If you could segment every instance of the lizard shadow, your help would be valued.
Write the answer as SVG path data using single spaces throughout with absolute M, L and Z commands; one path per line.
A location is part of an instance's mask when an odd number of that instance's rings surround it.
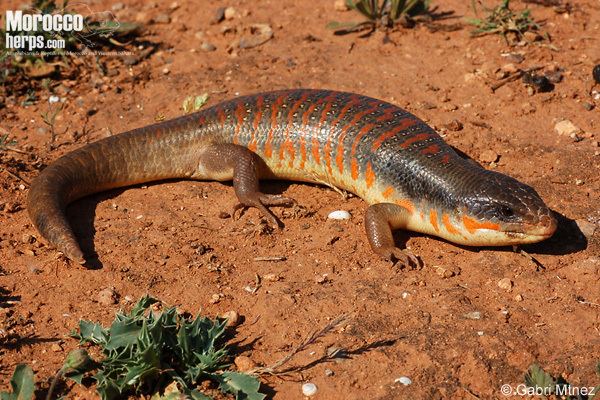
M 78 200 L 68 205 L 66 212 L 67 219 L 85 256 L 86 262 L 85 267 L 88 269 L 100 269 L 104 267 L 95 248 L 94 240 L 97 232 L 94 223 L 96 216 L 96 210 L 99 203 L 116 197 L 125 191 L 137 186 L 130 186 L 97 193 Z
M 199 181 L 180 179 L 171 179 L 145 183 L 108 190 L 87 196 L 68 205 L 66 212 L 67 219 L 85 256 L 86 262 L 85 267 L 88 269 L 102 269 L 104 266 L 96 250 L 95 238 L 97 230 L 93 223 L 96 219 L 96 211 L 99 203 L 115 198 L 122 194 L 124 191 L 145 186 L 149 188 L 171 182 L 189 181 L 193 184 L 202 185 L 206 181 Z M 260 188 L 266 194 L 279 194 L 285 192 L 293 182 L 274 180 L 265 180 L 261 182 Z M 225 187 L 233 187 L 231 180 L 224 182 L 219 182 Z

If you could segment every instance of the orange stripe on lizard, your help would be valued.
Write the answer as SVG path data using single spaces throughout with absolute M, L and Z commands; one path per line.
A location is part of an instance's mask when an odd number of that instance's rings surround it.
M 272 155 L 272 143 L 274 130 L 277 125 L 277 116 L 280 108 L 283 103 L 286 96 L 285 94 L 280 94 L 273 103 L 271 107 L 271 125 L 268 133 L 267 138 L 265 143 L 264 152 L 265 157 L 270 158 Z
M 437 211 L 432 209 L 431 211 L 430 209 L 429 217 L 430 223 L 436 232 L 439 232 L 438 218 Z
M 385 110 L 382 115 L 376 118 L 377 123 L 378 122 L 385 122 L 393 119 L 395 111 L 397 110 L 396 108 L 392 106 L 388 106 Z
M 336 93 L 331 93 L 322 100 L 325 104 L 322 111 L 320 118 L 316 128 L 314 129 L 311 144 L 311 149 L 315 164 L 318 165 L 320 164 L 320 152 L 319 154 L 320 144 L 318 138 L 318 136 L 322 126 L 325 122 L 327 118 L 328 114 L 332 107 L 332 101 L 334 101 L 336 97 Z
M 394 201 L 396 204 L 404 208 L 411 214 L 413 213 L 415 209 L 415 205 L 410 200 L 404 199 L 399 199 Z
M 224 128 L 225 123 L 226 119 L 227 118 L 223 109 L 220 105 L 217 109 L 217 115 L 218 121 L 223 128 Z
M 301 161 L 300 168 L 304 170 L 305 163 L 307 158 L 306 149 L 306 140 L 307 128 L 309 125 L 309 120 L 310 114 L 314 111 L 318 104 L 318 102 L 310 105 L 302 117 L 302 126 L 303 130 L 300 134 L 300 145 Z
M 303 92 L 299 99 L 296 101 L 288 111 L 288 118 L 287 125 L 284 136 L 285 138 L 283 142 L 281 143 L 279 151 L 279 157 L 282 161 L 285 157 L 285 151 L 287 150 L 290 155 L 290 167 L 292 166 L 295 158 L 295 153 L 293 144 L 293 140 L 290 139 L 290 132 L 293 128 L 294 115 L 299 108 L 301 104 L 305 102 L 309 95 L 309 92 Z
M 436 144 L 433 144 L 421 150 L 421 153 L 425 155 L 433 155 L 439 153 L 441 149 L 440 150 L 440 146 Z
M 372 147 L 372 151 L 376 151 L 383 143 L 384 141 L 393 137 L 404 130 L 414 125 L 419 121 L 415 120 L 417 119 L 405 118 L 400 123 L 390 130 L 382 134 L 374 140 Z
M 360 141 L 372 128 L 377 125 L 371 123 L 365 125 L 356 135 L 353 142 L 350 155 L 352 164 L 352 176 L 355 181 L 358 177 L 358 163 L 356 159 L 356 153 L 358 145 Z M 355 175 L 355 168 L 357 173 Z M 356 163 L 356 169 L 355 167 Z
M 465 227 L 469 232 L 469 233 L 473 234 L 476 230 L 481 229 L 500 230 L 500 226 L 498 224 L 487 221 L 485 222 L 480 222 L 474 219 L 467 216 L 462 216 L 462 220 Z
M 353 94 L 350 99 L 350 100 L 340 111 L 336 119 L 331 123 L 330 128 L 331 132 L 333 133 L 337 125 L 353 106 L 359 104 L 360 96 Z M 332 135 L 329 135 L 326 143 L 324 148 L 324 152 L 326 163 L 329 175 L 332 175 L 331 156 L 331 149 L 332 145 L 331 140 Z
M 336 161 L 340 174 L 342 174 L 344 169 L 343 163 L 344 159 L 344 149 L 345 145 L 344 141 L 347 133 L 349 129 L 355 125 L 359 120 L 377 109 L 378 102 L 371 102 L 371 107 L 361 112 L 355 114 L 351 121 L 342 128 L 340 135 L 338 138 Z
M 367 188 L 371 188 L 374 182 L 376 177 L 371 164 L 370 162 L 367 162 L 366 166 L 365 175 L 365 180 L 367 187 Z
M 412 145 L 413 144 L 427 139 L 431 137 L 433 135 L 430 133 L 419 133 L 407 139 L 399 145 L 402 149 L 406 149 Z
M 394 189 L 392 186 L 388 186 L 382 193 L 382 195 L 385 199 L 389 199 L 393 194 L 394 193 Z
M 236 119 L 236 123 L 234 131 L 234 135 L 232 140 L 233 144 L 238 144 L 239 140 L 239 134 L 241 130 L 242 126 L 244 122 L 244 117 L 246 114 L 246 109 L 244 104 L 243 101 L 238 101 L 237 104 L 235 112 Z
M 443 215 L 442 213 L 442 221 L 447 231 L 452 234 L 458 234 L 460 233 L 452 224 L 450 220 L 449 215 L 444 213 Z
M 263 115 L 264 97 L 263 95 L 259 95 L 256 100 L 256 112 L 253 120 L 251 134 L 251 138 L 248 144 L 248 149 L 255 152 L 257 148 L 257 139 L 256 137 L 258 128 Z

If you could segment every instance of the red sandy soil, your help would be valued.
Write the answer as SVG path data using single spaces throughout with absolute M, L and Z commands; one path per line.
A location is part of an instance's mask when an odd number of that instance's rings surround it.
M 173 11 L 169 3 L 133 1 L 115 12 L 120 21 L 137 20 L 147 25 L 142 39 L 161 44 L 157 51 L 136 65 L 127 66 L 117 57 L 101 57 L 109 72 L 104 76 L 91 63 L 54 89 L 66 102 L 55 123 L 56 146 L 49 151 L 50 133 L 41 116 L 50 109 L 47 90 L 38 91 L 39 102 L 25 107 L 9 92 L 0 111 L 1 128 L 30 154 L 0 152 L 0 390 L 5 390 L 17 363 L 30 363 L 43 390 L 76 341 L 66 337 L 82 318 L 109 324 L 117 311 L 148 293 L 187 312 L 215 317 L 233 309 L 245 318 L 234 334 L 240 353 L 260 365 L 270 365 L 288 353 L 310 333 L 340 315 L 349 314 L 348 320 L 291 360 L 288 366 L 303 366 L 324 355 L 331 346 L 350 350 L 350 357 L 317 364 L 286 377 L 262 377 L 263 384 L 273 399 L 302 399 L 301 382 L 314 382 L 318 387 L 317 399 L 501 399 L 500 386 L 522 384 L 525 371 L 534 362 L 578 387 L 600 384 L 595 368 L 600 359 L 600 112 L 600 101 L 593 98 L 592 66 L 600 62 L 600 4 L 593 0 L 572 1 L 571 11 L 559 14 L 550 7 L 529 5 L 536 20 L 543 20 L 555 50 L 542 43 L 510 48 L 501 36 L 469 37 L 470 27 L 454 31 L 430 31 L 425 25 L 392 31 L 386 44 L 382 31 L 364 39 L 355 35 L 335 36 L 324 26 L 330 21 L 360 20 L 358 13 L 334 11 L 333 1 L 180 0 Z M 264 233 L 259 212 L 250 209 L 240 220 L 218 217 L 237 203 L 230 183 L 176 181 L 112 191 L 79 200 L 69 208 L 68 214 L 85 250 L 98 253 L 96 270 L 69 264 L 43 243 L 28 218 L 26 207 L 27 184 L 50 162 L 85 143 L 181 114 L 184 97 L 209 92 L 209 105 L 243 94 L 295 87 L 325 88 L 351 91 L 392 102 L 416 114 L 440 131 L 448 142 L 488 168 L 502 171 L 534 187 L 559 217 L 559 230 L 549 241 L 522 247 L 532 258 L 506 248 L 465 248 L 432 237 L 398 232 L 397 240 L 423 259 L 425 267 L 403 270 L 379 259 L 369 249 L 363 228 L 364 202 L 355 196 L 346 200 L 331 188 L 290 182 L 264 184 L 265 190 L 295 198 L 306 211 L 275 209 L 286 225 L 282 232 Z M 521 80 L 509 82 L 495 91 L 490 89 L 509 62 L 522 69 L 541 67 L 540 72 L 561 70 L 562 79 L 552 92 L 531 94 Z M 273 39 L 256 48 L 227 50 L 254 23 L 267 23 L 275 30 Z M 435 24 L 452 25 L 473 14 L 468 1 L 437 1 L 438 12 L 454 11 L 454 17 Z M 582 129 L 577 137 L 557 134 L 553 126 L 566 118 Z M 70 385 L 62 389 L 67 398 L 94 398 L 94 390 Z M 232 5 L 238 13 L 230 20 L 210 25 L 216 9 Z M 339 209 L 350 211 L 351 220 L 327 221 L 328 212 Z M 92 1 L 90 7 L 96 11 L 110 10 L 114 1 Z M 118 301 L 100 301 L 99 292 L 113 287 Z M 517 65 L 502 53 L 521 52 L 525 60 Z M 218 47 L 214 52 L 200 50 L 203 39 Z M 285 261 L 254 261 L 263 256 L 285 256 Z M 170 14 L 170 23 L 151 23 L 160 14 Z M 411 377 L 412 386 L 394 383 L 399 376 Z M 7 2 L 0 11 L 18 7 L 17 2 Z M 526 5 L 515 0 L 512 8 L 521 9 Z

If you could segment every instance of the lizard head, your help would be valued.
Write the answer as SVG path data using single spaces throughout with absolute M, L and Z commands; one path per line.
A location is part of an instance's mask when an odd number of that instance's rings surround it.
M 513 178 L 493 171 L 487 171 L 483 179 L 473 182 L 468 194 L 462 197 L 459 211 L 464 229 L 460 229 L 468 236 L 468 244 L 479 245 L 508 245 L 532 243 L 544 240 L 552 236 L 556 230 L 557 223 L 551 211 L 533 188 L 520 182 Z

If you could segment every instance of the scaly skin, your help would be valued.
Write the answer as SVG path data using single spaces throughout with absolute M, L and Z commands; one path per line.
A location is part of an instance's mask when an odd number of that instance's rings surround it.
M 208 180 L 232 180 L 241 207 L 257 207 L 276 225 L 277 220 L 266 207 L 291 204 L 291 199 L 259 193 L 258 181 L 262 178 L 286 179 L 329 184 L 355 193 L 371 205 L 366 213 L 365 224 L 369 241 L 374 251 L 386 258 L 397 258 L 404 262 L 415 261 L 394 246 L 391 229 L 401 228 L 438 236 L 459 244 L 472 245 L 504 245 L 536 242 L 550 237 L 557 227 L 551 212 L 533 189 L 505 175 L 484 169 L 458 156 L 435 131 L 413 115 L 389 103 L 355 94 L 321 90 L 298 89 L 257 94 L 233 99 L 196 113 L 131 131 L 89 144 L 62 157 L 45 169 L 31 186 L 28 203 L 29 214 L 39 232 L 70 259 L 84 264 L 85 259 L 64 215 L 68 203 L 95 192 L 145 182 L 173 178 Z

